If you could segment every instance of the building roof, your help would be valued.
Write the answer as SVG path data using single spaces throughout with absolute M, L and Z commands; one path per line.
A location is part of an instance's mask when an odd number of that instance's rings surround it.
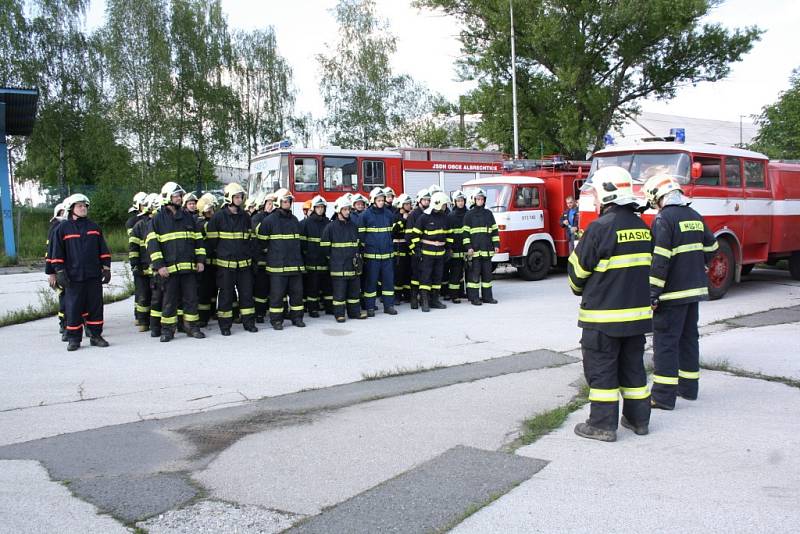
M 32 132 L 35 121 L 39 95 L 38 89 L 9 88 L 0 87 L 0 102 L 6 103 L 5 122 L 5 135 L 16 135 L 29 136 Z

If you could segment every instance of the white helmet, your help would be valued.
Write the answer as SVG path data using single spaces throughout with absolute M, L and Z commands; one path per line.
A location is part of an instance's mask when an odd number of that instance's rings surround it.
M 163 205 L 170 204 L 172 196 L 178 194 L 182 195 L 185 194 L 185 190 L 178 184 L 171 181 L 166 183 L 162 187 L 160 197 L 161 195 L 161 201 Z
M 388 197 L 389 196 L 395 197 L 397 196 L 395 192 L 391 187 L 387 186 L 383 188 L 384 195 Z
M 417 194 L 416 199 L 417 203 L 424 199 L 431 199 L 431 193 L 428 188 L 420 190 Z
M 487 196 L 485 191 L 481 188 L 475 188 L 477 189 L 470 190 L 467 194 L 467 206 L 470 207 L 474 206 L 476 203 L 476 197 L 483 196 L 485 200 Z
M 456 190 L 452 192 L 451 196 L 452 202 L 455 204 L 456 199 L 463 199 L 466 201 L 467 197 L 462 190 Z
M 676 191 L 683 192 L 680 184 L 673 176 L 664 174 L 658 174 L 648 179 L 643 186 L 643 190 L 646 200 L 653 208 L 657 208 L 659 200 L 672 191 Z
M 65 210 L 63 201 L 54 206 L 52 219 L 63 219 Z
M 136 193 L 133 197 L 132 204 L 128 211 L 130 212 L 137 211 L 143 208 L 146 202 L 147 193 L 141 191 Z
M 215 196 L 211 193 L 205 193 L 199 198 L 197 205 L 198 212 L 202 214 L 208 211 L 217 207 L 217 201 Z
M 225 204 L 233 204 L 233 197 L 241 193 L 243 201 L 247 196 L 246 192 L 240 184 L 234 182 L 226 185 L 223 190 Z M 248 203 L 253 204 L 248 200 L 244 205 L 246 210 L 248 207 Z
M 431 200 L 431 206 L 433 210 L 437 211 L 441 211 L 446 207 L 449 202 L 448 195 L 441 191 L 433 193 Z
M 327 207 L 327 202 L 323 196 L 319 195 L 315 195 L 311 200 L 311 207 L 312 211 L 315 207 L 319 206 L 322 206 Z
M 602 168 L 595 172 L 592 178 L 592 185 L 597 193 L 597 198 L 601 205 L 613 204 L 622 205 L 636 203 L 632 186 L 632 178 L 629 172 L 624 168 L 617 166 L 609 166 Z
M 405 204 L 413 204 L 413 200 L 411 196 L 405 193 L 401 193 L 395 200 L 393 204 L 398 207 L 402 207 Z
M 366 204 L 369 202 L 368 199 L 359 193 L 356 193 L 351 196 L 351 203 L 353 206 L 358 202 L 363 202 Z
M 434 193 L 438 192 L 442 192 L 443 190 L 438 184 L 434 184 L 430 186 L 429 185 L 428 191 L 432 197 Z
M 146 195 L 145 204 L 147 210 L 153 212 L 157 210 L 161 203 L 161 196 L 157 193 L 151 193 Z
M 381 188 L 380 187 L 376 187 L 371 190 L 369 197 L 369 202 L 370 204 L 374 204 L 376 199 L 381 196 L 383 196 L 385 201 L 386 195 L 385 191 Z
M 290 203 L 294 201 L 294 197 L 287 188 L 281 188 L 275 192 L 275 201 L 279 207 L 283 200 L 288 200 Z
M 353 207 L 350 199 L 347 195 L 343 195 L 337 199 L 334 203 L 334 212 L 338 214 L 345 207 L 349 208 Z
M 68 196 L 63 202 L 64 211 L 71 212 L 75 204 L 80 202 L 85 203 L 87 207 L 90 205 L 90 201 L 85 195 L 78 193 Z

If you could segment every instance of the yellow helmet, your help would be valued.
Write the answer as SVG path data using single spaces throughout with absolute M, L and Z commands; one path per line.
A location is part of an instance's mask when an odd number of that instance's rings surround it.
M 180 185 L 171 181 L 164 184 L 161 189 L 161 201 L 163 205 L 170 204 L 172 195 L 184 195 L 185 191 Z
M 643 186 L 643 190 L 646 200 L 653 208 L 657 208 L 659 200 L 672 191 L 677 191 L 682 192 L 681 184 L 672 176 L 664 174 L 658 174 L 648 179 Z
M 197 204 L 197 208 L 199 213 L 204 213 L 215 208 L 217 204 L 216 198 L 213 194 L 209 193 L 204 193 L 200 198 Z
M 236 183 L 230 183 L 225 186 L 223 191 L 224 195 L 224 204 L 232 204 L 233 197 L 239 194 L 243 195 L 242 196 L 242 200 L 246 199 L 247 195 L 243 188 L 240 184 Z
M 436 211 L 440 211 L 444 209 L 447 205 L 449 201 L 447 194 L 441 191 L 433 193 L 431 200 L 431 205 L 432 209 Z

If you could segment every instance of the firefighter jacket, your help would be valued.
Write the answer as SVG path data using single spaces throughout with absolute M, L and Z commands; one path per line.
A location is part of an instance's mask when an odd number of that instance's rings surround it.
M 578 324 L 581 328 L 600 331 L 611 337 L 626 337 L 643 334 L 652 330 L 652 312 L 647 287 L 651 259 L 651 232 L 634 211 L 633 206 L 622 206 L 610 205 L 599 218 L 590 225 L 568 260 L 568 282 L 574 294 L 582 296 Z
M 411 249 L 411 244 L 414 238 L 414 231 L 416 220 L 425 212 L 420 206 L 416 206 L 409 214 L 406 220 L 405 225 L 405 237 L 410 249 Z
M 474 206 L 464 214 L 464 224 L 462 230 L 462 242 L 464 251 L 472 249 L 474 253 L 474 257 L 487 257 L 491 258 L 494 254 L 494 250 L 500 243 L 498 228 L 492 212 L 484 207 Z
M 261 210 L 251 216 L 251 226 L 253 234 L 252 242 L 253 244 L 253 260 L 260 269 L 266 266 L 265 256 L 265 250 L 262 242 L 257 239 L 258 229 L 263 220 L 272 213 Z
M 327 257 L 331 277 L 343 277 L 348 278 L 355 277 L 354 259 L 359 251 L 359 229 L 349 218 L 343 221 L 338 219 L 330 222 L 324 229 L 321 238 L 321 248 Z
M 224 268 L 244 268 L 252 266 L 253 246 L 251 241 L 252 233 L 250 217 L 244 209 L 238 208 L 236 213 L 232 213 L 227 204 L 213 215 L 206 228 L 206 241 L 213 265 Z
M 406 241 L 406 232 L 407 220 L 398 209 L 395 213 L 392 229 L 392 237 L 394 248 L 394 253 L 396 257 L 404 257 L 409 255 L 409 241 Z
M 394 216 L 390 210 L 385 207 L 381 208 L 374 206 L 369 206 L 362 214 L 358 220 L 359 232 L 363 250 L 363 257 L 366 259 L 377 259 L 382 260 L 393 258 L 393 253 L 392 229 L 394 222 Z
M 354 208 L 352 208 L 350 216 L 350 220 L 358 227 L 361 223 L 360 221 L 363 216 L 366 212 L 368 208 L 364 210 L 359 212 Z
M 321 249 L 321 239 L 324 229 L 330 222 L 326 215 L 320 216 L 312 212 L 307 218 L 300 222 L 300 231 L 301 249 L 305 266 L 307 271 L 328 271 L 328 261 L 324 251 Z
M 142 219 L 147 217 L 147 215 L 138 212 L 131 215 L 127 220 L 125 225 L 127 234 L 130 235 L 135 224 Z
M 201 233 L 197 231 L 193 217 L 178 209 L 173 213 L 169 206 L 164 206 L 154 215 L 146 240 L 147 252 L 150 258 L 151 267 L 154 272 L 165 266 L 170 273 L 196 271 L 196 263 L 204 263 L 206 255 L 205 247 Z
M 447 216 L 443 211 L 435 211 L 431 209 L 430 212 L 424 212 L 415 222 L 411 246 L 412 250 L 416 255 L 433 256 L 444 256 L 448 248 L 447 239 L 449 235 Z
M 465 254 L 465 249 L 463 245 L 463 232 L 464 218 L 468 209 L 455 207 L 447 216 L 448 228 L 450 231 L 447 240 L 451 250 L 452 258 L 464 258 Z
M 45 274 L 55 274 L 55 269 L 51 260 L 50 254 L 51 252 L 51 244 L 55 237 L 57 229 L 62 220 L 58 219 L 53 219 L 49 228 L 48 233 L 46 244 L 45 259 Z
M 300 223 L 290 210 L 278 208 L 261 221 L 257 235 L 261 248 L 266 250 L 264 258 L 266 271 L 270 274 L 283 275 L 293 275 L 305 272 L 301 250 L 300 229 Z
M 83 218 L 71 218 L 62 222 L 56 227 L 51 240 L 48 260 L 56 273 L 65 270 L 69 281 L 80 282 L 101 277 L 103 267 L 110 268 L 111 255 L 98 225 L 89 219 Z
M 701 215 L 688 206 L 668 205 L 659 212 L 652 225 L 653 241 L 653 260 L 650 272 L 650 295 L 651 301 L 659 300 L 659 305 L 677 305 L 708 299 L 707 278 L 705 267 L 718 249 L 716 239 L 705 224 Z
M 146 217 L 139 220 L 133 227 L 129 236 L 129 260 L 132 271 L 141 275 L 152 275 L 152 270 L 150 266 L 150 259 L 147 253 L 146 239 L 151 227 L 151 217 Z

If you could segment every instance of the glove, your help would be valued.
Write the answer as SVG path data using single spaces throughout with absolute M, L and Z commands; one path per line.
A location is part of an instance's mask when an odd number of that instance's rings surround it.
M 56 273 L 56 281 L 59 286 L 66 289 L 70 285 L 68 276 L 65 270 L 61 270 Z
M 363 272 L 363 259 L 361 255 L 357 253 L 353 258 L 353 265 L 356 275 L 360 276 Z
M 111 270 L 106 268 L 103 268 L 102 273 L 102 284 L 107 284 L 110 282 L 111 278 Z

